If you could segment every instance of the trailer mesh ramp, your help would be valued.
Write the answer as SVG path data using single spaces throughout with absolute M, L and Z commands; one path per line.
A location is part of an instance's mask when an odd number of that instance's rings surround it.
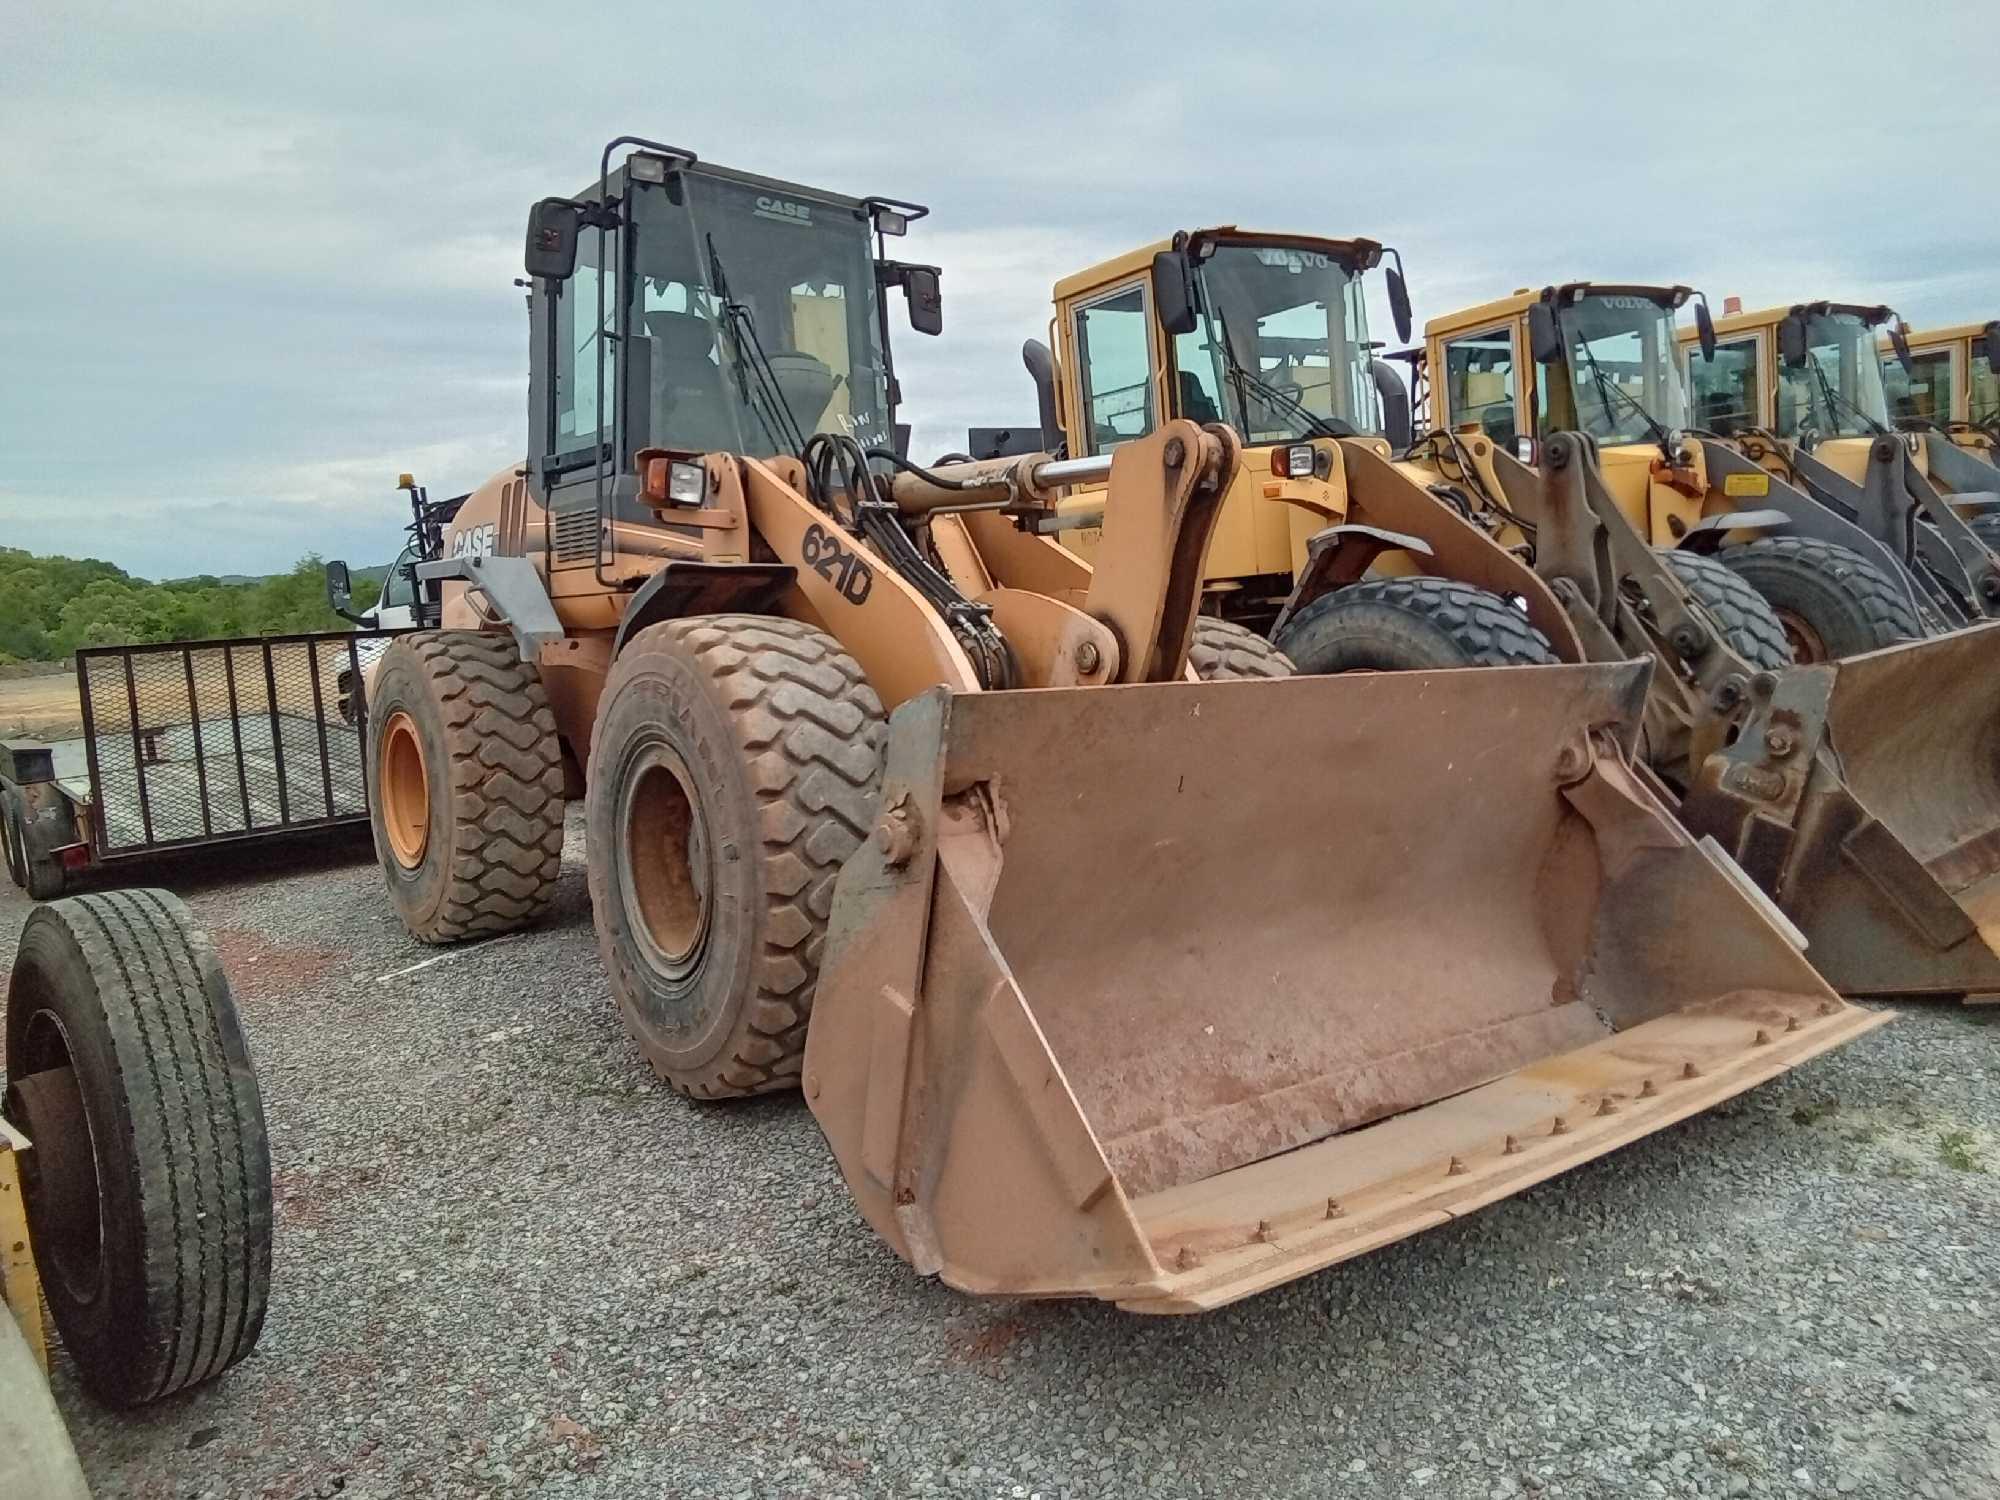
M 336 825 L 368 816 L 363 675 L 392 632 L 343 632 L 83 649 L 75 661 L 99 857 L 116 858 L 186 845 Z

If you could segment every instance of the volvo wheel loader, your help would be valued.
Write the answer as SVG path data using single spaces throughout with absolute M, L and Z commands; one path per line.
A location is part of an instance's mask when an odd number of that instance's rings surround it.
M 918 327 L 938 326 L 936 272 L 884 259 L 881 235 L 922 210 L 739 174 L 630 136 L 608 146 L 591 188 L 530 215 L 530 455 L 472 493 L 443 537 L 444 629 L 398 639 L 370 686 L 377 845 L 390 892 L 411 933 L 431 942 L 519 927 L 545 907 L 558 870 L 565 794 L 584 798 L 593 919 L 614 1000 L 650 1063 L 682 1092 L 710 1098 L 801 1086 L 865 1218 L 917 1269 L 970 1292 L 1104 1297 L 1145 1312 L 1218 1306 L 1435 1225 L 1718 1102 L 1886 1019 L 1842 1004 L 1727 856 L 1678 827 L 1634 761 L 1648 665 L 1197 681 L 1189 671 L 1204 558 L 1241 443 L 1229 427 L 1173 419 L 1111 454 L 918 468 L 884 445 L 894 411 L 886 291 L 906 287 Z M 1103 481 L 1096 568 L 1049 540 L 1063 485 Z
M 1067 278 L 1057 288 L 1052 353 L 1031 344 L 1046 440 L 1083 453 L 1118 447 L 1167 419 L 1224 414 L 1251 436 L 1204 569 L 1205 609 L 1270 636 L 1306 672 L 1655 658 L 1644 740 L 1647 762 L 1675 792 L 1688 825 L 1719 836 L 1810 936 L 1822 973 L 1849 993 L 1989 994 L 2000 990 L 1981 882 L 1998 867 L 1982 852 L 2000 825 L 2000 781 L 1987 768 L 1997 690 L 1973 690 L 1916 736 L 1895 727 L 1912 694 L 1993 661 L 2000 639 L 1990 632 L 1884 650 L 1851 671 L 1793 673 L 1784 628 L 1770 605 L 1710 551 L 1729 534 L 1671 490 L 1663 520 L 1647 503 L 1663 457 L 1619 453 L 1622 495 L 1606 477 L 1613 461 L 1587 436 L 1550 437 L 1539 474 L 1488 429 L 1496 415 L 1514 419 L 1513 328 L 1449 343 L 1447 402 L 1479 402 L 1487 422 L 1391 445 L 1376 428 L 1399 416 L 1399 381 L 1370 359 L 1359 280 L 1386 257 L 1378 243 L 1212 229 L 1177 236 Z M 1605 292 L 1629 349 L 1576 345 L 1569 363 L 1610 362 L 1633 384 L 1633 352 L 1649 350 L 1655 384 L 1673 389 L 1673 309 L 1689 292 Z M 1087 523 L 1099 498 L 1084 487 L 1062 507 L 1080 552 L 1101 544 Z M 1401 319 L 1408 301 L 1398 264 L 1389 272 L 1389 301 Z M 1565 363 L 1550 358 L 1543 379 L 1560 379 Z M 1555 410 L 1572 417 L 1577 401 L 1555 396 Z
M 1909 360 L 1907 368 L 1894 340 L 1884 334 L 1878 346 L 1891 416 L 1902 430 L 1925 433 L 1927 442 L 1935 434 L 1990 464 L 2000 464 L 2000 321 L 1989 322 L 1905 333 L 1903 341 Z M 1932 474 L 1943 489 L 1952 490 L 1944 475 Z
M 1898 582 L 1927 634 L 2000 617 L 2000 560 L 1966 518 L 2000 504 L 2000 475 L 1943 436 L 1897 432 L 1890 423 L 1877 341 L 1886 333 L 1899 366 L 1913 358 L 1894 312 L 1886 307 L 1821 302 L 1736 314 L 1714 324 L 1714 358 L 1700 359 L 1688 334 L 1681 334 L 1698 419 L 1727 436 L 1738 453 L 1868 536 L 1896 565 L 1885 574 Z

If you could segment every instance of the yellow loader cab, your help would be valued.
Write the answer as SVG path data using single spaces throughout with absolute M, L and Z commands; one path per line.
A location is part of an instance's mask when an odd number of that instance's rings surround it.
M 1713 357 L 1706 359 L 1684 331 L 1680 339 L 1697 422 L 1734 442 L 1746 456 L 1853 522 L 1893 553 L 1923 627 L 1933 632 L 2000 616 L 2000 565 L 1991 549 L 2000 544 L 2000 483 L 1993 468 L 1944 431 L 1918 420 L 1899 432 L 1889 399 L 1892 382 L 1905 400 L 1953 363 L 1923 365 L 1890 307 L 1820 301 L 1734 314 L 1716 322 Z
M 1407 337 L 1408 303 L 1398 256 L 1377 241 L 1257 232 L 1222 226 L 1177 234 L 1073 274 L 1055 285 L 1052 330 L 1056 364 L 1029 358 L 1041 390 L 1044 424 L 1059 428 L 1073 457 L 1104 455 L 1176 418 L 1231 424 L 1244 438 L 1243 462 L 1232 480 L 1208 553 L 1203 583 L 1208 612 L 1264 631 L 1282 609 L 1314 536 L 1348 518 L 1347 466 L 1338 460 L 1338 440 L 1351 440 L 1386 464 L 1391 452 L 1363 295 L 1363 277 L 1379 267 L 1387 278 L 1390 300 Z M 1065 514 L 1083 524 L 1102 507 L 1102 489 L 1081 488 L 1064 505 Z M 1096 525 L 1080 524 L 1062 540 L 1087 559 L 1094 556 L 1101 534 Z
M 1910 367 L 1906 372 L 1886 334 L 1878 343 L 1890 416 L 1903 429 L 1942 432 L 1956 445 L 1991 463 L 2000 462 L 2000 320 L 1907 333 Z

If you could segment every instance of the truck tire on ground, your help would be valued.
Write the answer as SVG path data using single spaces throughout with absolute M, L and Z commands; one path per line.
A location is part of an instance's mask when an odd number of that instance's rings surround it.
M 1292 663 L 1279 649 L 1266 639 L 1245 627 L 1213 617 L 1201 616 L 1196 619 L 1188 660 L 1202 681 L 1254 678 L 1288 677 L 1294 673 Z
M 600 951 L 622 1016 L 655 1071 L 683 1093 L 712 1099 L 796 1087 L 836 874 L 873 828 L 886 723 L 879 699 L 852 658 L 824 631 L 788 619 L 727 613 L 667 621 L 636 633 L 611 667 L 598 708 L 586 792 L 589 884 Z
M 1415 577 L 1366 580 L 1318 597 L 1289 621 L 1275 642 L 1301 673 L 1326 674 L 1360 670 L 1383 671 L 1544 664 L 1558 661 L 1549 640 L 1507 599 L 1472 585 L 1446 578 Z
M 7 1116 L 31 1137 L 23 1189 L 37 1264 L 54 1321 L 87 1386 L 108 1403 L 130 1407 L 211 1379 L 248 1354 L 262 1330 L 269 1290 L 272 1214 L 270 1163 L 259 1091 L 228 984 L 210 944 L 176 896 L 155 889 L 87 894 L 40 907 L 27 917 L 12 970 L 6 1013 Z
M 371 826 L 388 889 L 407 930 L 420 941 L 437 944 L 514 931 L 535 921 L 549 906 L 560 870 L 564 819 L 563 782 L 558 733 L 537 668 L 522 661 L 509 635 L 480 632 L 420 632 L 400 638 L 383 654 L 368 699 Z
M 1719 555 L 1725 565 L 1756 588 L 1777 613 L 1795 661 L 1802 664 L 1843 658 L 1925 636 L 1907 595 L 1870 561 L 1848 548 L 1810 538 L 1781 536 L 1764 538 L 1724 549 Z
M 1770 604 L 1749 581 L 1713 557 L 1665 547 L 1657 551 L 1732 650 L 1753 668 L 1776 671 L 1791 664 L 1791 650 L 1783 624 Z

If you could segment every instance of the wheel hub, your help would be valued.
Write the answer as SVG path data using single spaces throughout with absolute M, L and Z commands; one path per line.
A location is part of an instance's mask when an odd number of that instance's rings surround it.
M 666 745 L 655 742 L 629 761 L 621 799 L 619 849 L 620 883 L 628 924 L 652 965 L 670 981 L 684 978 L 698 967 L 709 930 L 713 881 L 711 843 L 690 773 L 679 755 Z
M 421 865 L 429 842 L 430 808 L 427 769 L 422 742 L 413 718 L 399 709 L 390 716 L 384 728 L 378 782 L 384 828 L 393 853 L 401 866 L 412 870 Z
M 1823 662 L 1831 659 L 1823 639 L 1815 629 L 1795 612 L 1783 609 L 1774 609 L 1791 651 L 1793 663 L 1802 665 Z
M 32 1227 L 38 1249 L 70 1296 L 85 1304 L 97 1298 L 103 1282 L 103 1231 L 99 1176 L 87 1114 L 59 1022 L 44 1011 L 30 1019 L 28 1053 L 46 1057 L 53 1064 L 15 1080 L 8 1089 L 7 1114 L 25 1130 L 32 1146 L 24 1161 L 26 1194 L 33 1217 Z

